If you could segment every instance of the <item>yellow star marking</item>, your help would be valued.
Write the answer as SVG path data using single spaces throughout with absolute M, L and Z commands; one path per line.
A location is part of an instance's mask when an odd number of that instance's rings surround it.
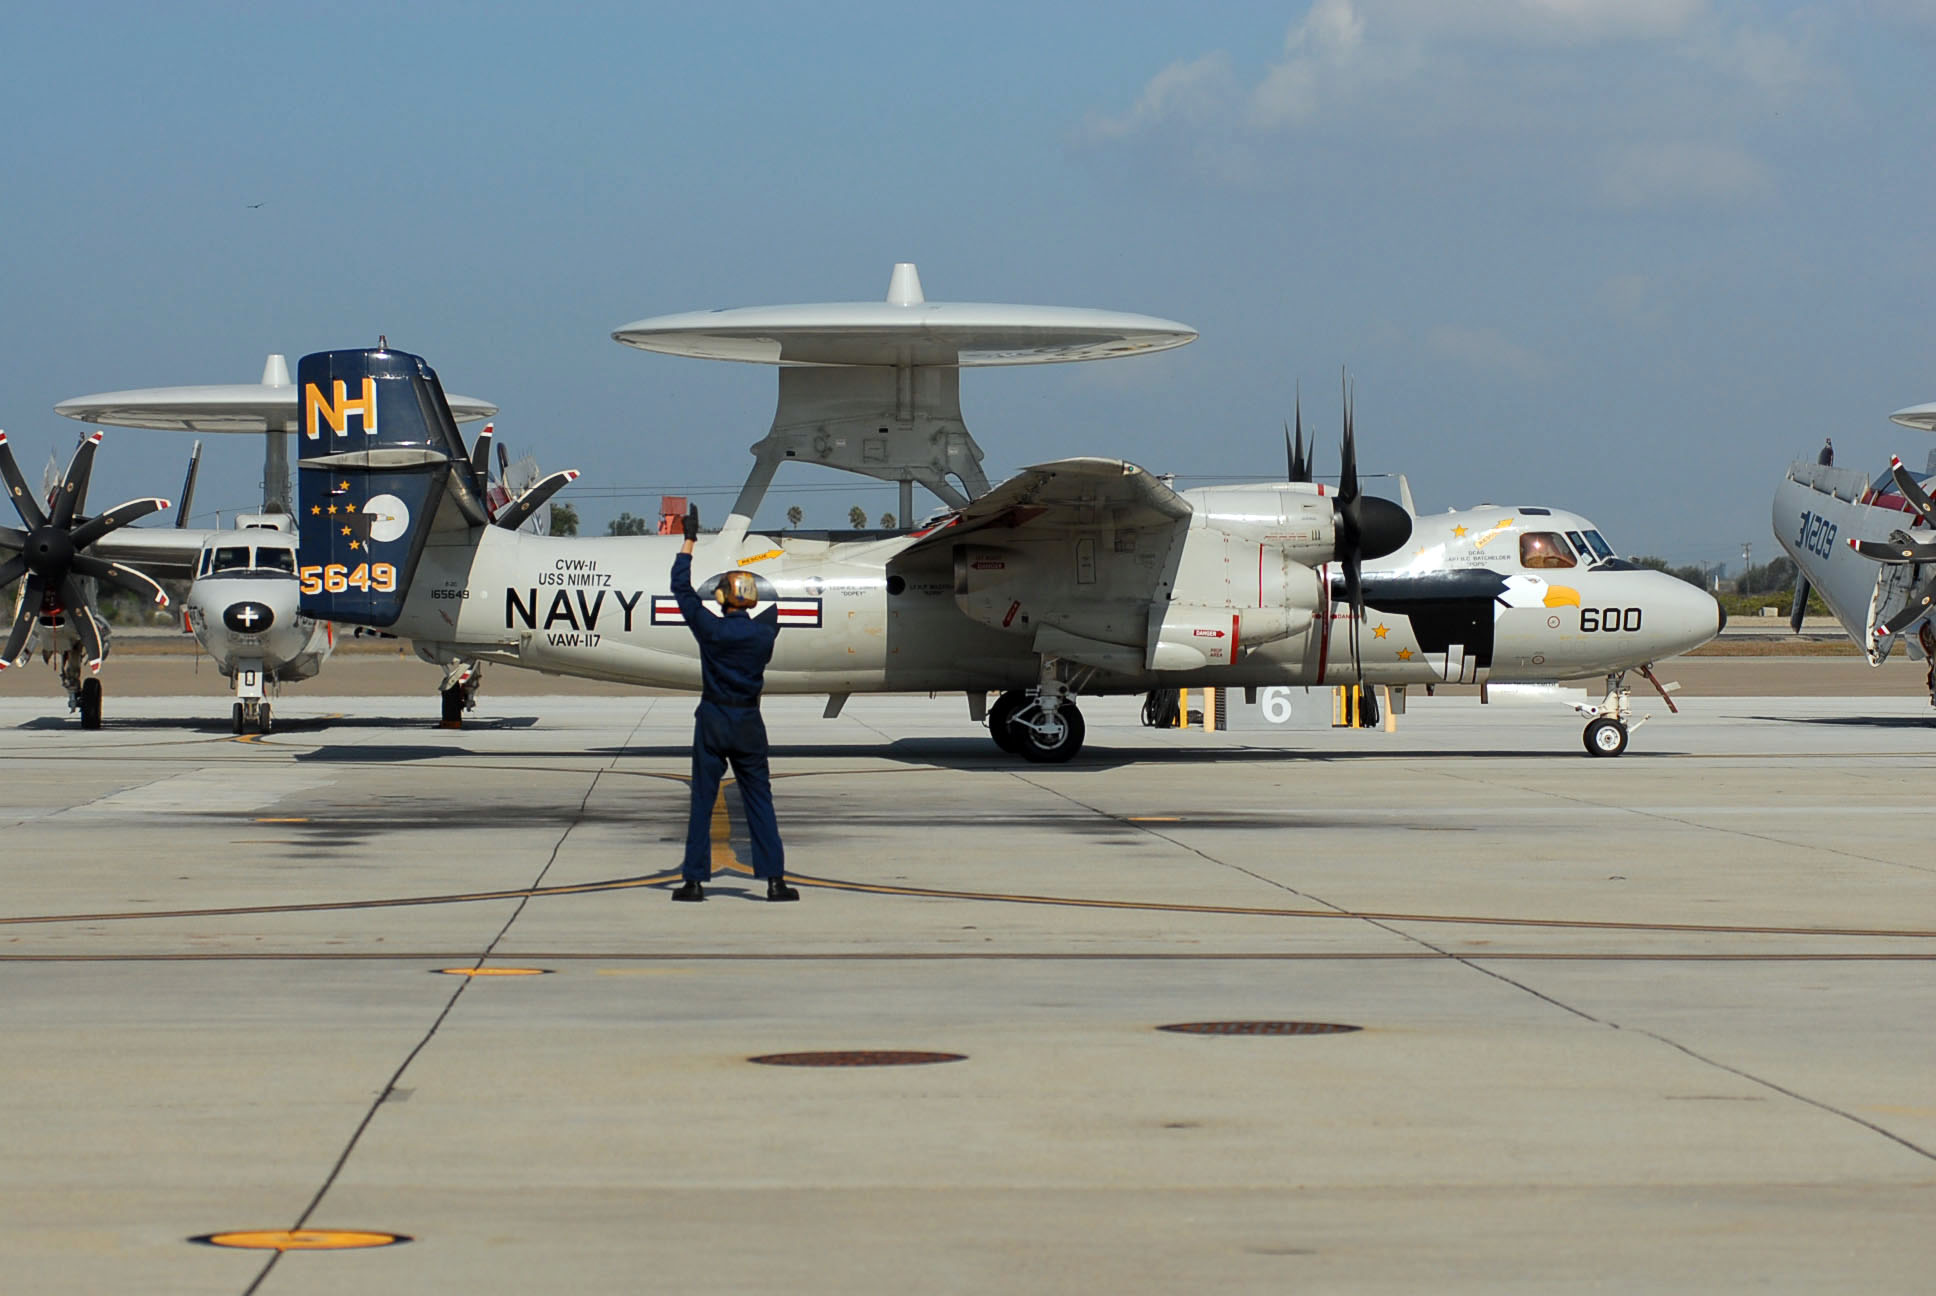
M 1386 639 L 1389 627 L 1382 624 L 1374 627 L 1374 635 L 1375 639 Z
M 1414 655 L 1412 651 L 1408 649 L 1401 649 L 1397 654 L 1398 659 L 1402 661 L 1409 661 Z
M 354 513 L 357 507 L 353 502 L 344 504 L 345 513 Z
M 339 489 L 346 491 L 351 487 L 347 480 L 344 480 L 339 483 Z
M 1462 525 L 1454 527 L 1452 532 L 1455 537 L 1462 538 L 1467 534 L 1467 529 Z
M 320 515 L 322 511 L 321 506 L 312 506 L 312 515 Z
M 353 534 L 352 528 L 348 526 L 341 527 L 341 534 L 348 536 Z
M 337 505 L 332 504 L 327 507 L 327 513 L 332 516 L 336 515 L 337 511 Z
M 361 547 L 359 541 L 352 540 L 348 547 L 352 550 L 357 550 Z

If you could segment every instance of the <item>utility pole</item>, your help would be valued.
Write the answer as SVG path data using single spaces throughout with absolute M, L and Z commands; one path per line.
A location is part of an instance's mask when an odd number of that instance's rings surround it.
M 1751 592 L 1748 587 L 1749 577 L 1752 570 L 1752 542 L 1743 542 L 1743 568 L 1742 577 L 1738 587 L 1739 592 L 1745 594 Z

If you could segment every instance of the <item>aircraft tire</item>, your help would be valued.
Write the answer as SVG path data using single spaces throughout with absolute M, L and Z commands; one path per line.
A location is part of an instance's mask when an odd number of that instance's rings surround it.
M 81 727 L 85 730 L 99 730 L 102 724 L 103 694 L 101 682 L 93 677 L 82 682 L 79 698 L 79 707 Z
M 242 703 L 238 701 L 232 705 L 232 733 L 239 735 L 245 732 L 244 709 Z
M 1027 726 L 1018 724 L 1011 726 L 1011 732 L 1020 743 L 1022 755 L 1032 763 L 1066 763 L 1078 753 L 1083 745 L 1086 727 L 1082 715 L 1072 702 L 1064 701 L 1056 710 L 1060 733 L 1053 737 L 1046 736 Z
M 1586 726 L 1583 735 L 1584 746 L 1589 754 L 1596 757 L 1609 757 L 1622 755 L 1628 747 L 1629 733 L 1627 726 L 1615 719 L 1603 717 L 1593 721 Z
M 453 686 L 440 691 L 441 705 L 441 722 L 444 727 L 461 727 L 465 708 L 464 692 L 462 686 Z
M 987 721 L 991 736 L 1000 749 L 1011 754 L 1021 754 L 1023 750 L 1022 738 L 1013 730 L 1011 723 L 1014 716 L 1028 700 L 1027 694 L 1020 690 L 1009 690 L 1001 695 L 988 711 Z
M 265 701 L 259 705 L 256 729 L 259 734 L 269 734 L 273 727 L 271 705 Z

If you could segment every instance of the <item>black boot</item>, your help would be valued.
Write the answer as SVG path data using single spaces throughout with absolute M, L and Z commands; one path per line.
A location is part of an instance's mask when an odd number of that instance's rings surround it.
M 787 885 L 782 878 L 768 878 L 766 898 L 769 902 L 796 901 L 800 898 L 799 893 L 796 889 Z
M 689 879 L 671 893 L 671 898 L 675 901 L 687 901 L 696 902 L 705 900 L 702 884 L 698 880 Z

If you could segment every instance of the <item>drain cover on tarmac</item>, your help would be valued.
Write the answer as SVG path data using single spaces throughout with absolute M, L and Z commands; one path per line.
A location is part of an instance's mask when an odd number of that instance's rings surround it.
M 297 1230 L 249 1230 L 222 1232 L 192 1237 L 188 1241 L 212 1246 L 249 1249 L 269 1249 L 278 1251 L 352 1249 L 387 1246 L 412 1241 L 408 1236 L 385 1232 L 361 1230 L 301 1229 Z
M 1331 1034 L 1355 1032 L 1363 1028 L 1355 1025 L 1320 1022 L 1288 1021 L 1211 1021 L 1162 1025 L 1158 1029 L 1169 1032 L 1208 1035 L 1279 1036 Z
M 920 1065 L 965 1060 L 965 1055 L 941 1052 L 901 1051 L 848 1051 L 784 1053 L 751 1057 L 749 1061 L 763 1065 L 806 1067 L 852 1067 Z

